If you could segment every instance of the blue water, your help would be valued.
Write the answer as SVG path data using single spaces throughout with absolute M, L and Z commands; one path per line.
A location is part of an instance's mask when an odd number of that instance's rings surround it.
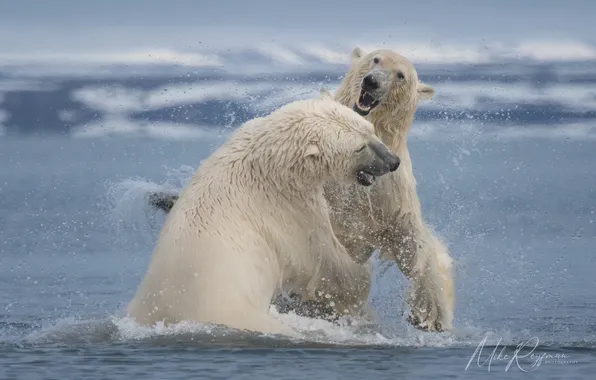
M 204 157 L 225 137 L 205 137 L 191 142 L 133 138 L 5 137 L 0 139 L 0 378 L 39 379 L 109 378 L 113 379 L 244 378 L 391 378 L 502 378 L 589 379 L 596 370 L 596 205 L 596 140 L 530 137 L 504 139 L 472 135 L 456 139 L 412 138 L 410 144 L 419 191 L 427 220 L 446 241 L 456 262 L 457 297 L 455 330 L 444 334 L 421 332 L 406 324 L 402 298 L 407 281 L 392 267 L 377 267 L 371 301 L 380 317 L 374 326 L 336 326 L 285 315 L 286 320 L 306 332 L 303 340 L 291 341 L 202 325 L 184 325 L 152 329 L 140 327 L 123 317 L 122 310 L 133 295 L 144 271 L 164 216 L 147 207 L 143 199 L 149 190 L 181 188 Z M 535 360 L 524 356 L 507 368 L 510 359 L 494 356 L 491 366 L 468 362 L 485 337 L 487 341 L 479 362 L 485 363 L 497 342 L 511 356 L 518 344 L 526 341 L 544 361 L 533 367 Z
M 418 64 L 420 77 L 436 89 L 434 101 L 421 103 L 408 139 L 425 218 L 444 239 L 456 261 L 456 310 L 454 331 L 440 334 L 420 332 L 407 324 L 403 297 L 407 282 L 395 267 L 377 265 L 370 301 L 379 316 L 374 325 L 344 326 L 287 315 L 279 317 L 304 333 L 297 342 L 206 325 L 182 324 L 170 327 L 144 328 L 124 317 L 122 311 L 132 297 L 145 271 L 164 216 L 148 207 L 144 197 L 153 190 L 181 190 L 199 164 L 240 123 L 291 100 L 316 95 L 321 84 L 333 89 L 346 69 L 345 65 L 313 63 L 280 74 L 269 64 L 256 75 L 252 54 L 228 58 L 222 70 L 134 66 L 100 68 L 84 73 L 47 74 L 41 66 L 32 71 L 0 68 L 0 379 L 141 378 L 152 379 L 205 378 L 389 378 L 498 378 L 592 379 L 596 370 L 596 175 L 596 66 L 594 62 L 491 61 L 485 64 Z M 526 345 L 514 359 L 519 344 Z

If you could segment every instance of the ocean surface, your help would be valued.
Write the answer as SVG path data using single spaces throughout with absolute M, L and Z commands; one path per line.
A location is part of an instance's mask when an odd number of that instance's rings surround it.
M 123 314 L 146 269 L 164 215 L 146 205 L 146 195 L 153 190 L 181 190 L 200 163 L 238 124 L 288 101 L 316 94 L 321 84 L 335 89 L 345 65 L 317 66 L 316 70 L 270 75 L 155 70 L 117 75 L 117 69 L 96 74 L 32 74 L 6 68 L 0 79 L 0 379 L 69 379 L 92 378 L 127 379 L 238 378 L 329 379 L 394 378 L 488 378 L 592 379 L 596 370 L 596 87 L 595 61 L 442 65 L 420 65 L 420 77 L 435 87 L 437 98 L 421 106 L 411 131 L 409 143 L 425 218 L 444 239 L 456 261 L 456 313 L 454 330 L 446 333 L 425 333 L 408 326 L 403 298 L 407 282 L 395 267 L 376 264 L 371 302 L 379 316 L 375 325 L 337 325 L 290 315 L 278 316 L 304 333 L 300 341 L 245 333 L 215 326 L 186 324 L 151 328 L 136 325 Z

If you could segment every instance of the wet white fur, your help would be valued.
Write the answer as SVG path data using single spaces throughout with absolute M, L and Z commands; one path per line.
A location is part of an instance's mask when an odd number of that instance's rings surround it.
M 344 183 L 354 183 L 356 162 L 354 152 L 365 142 L 378 141 L 371 123 L 323 93 L 321 98 L 297 101 L 284 106 L 265 117 L 253 119 L 239 128 L 231 138 L 202 163 L 167 217 L 155 247 L 147 272 L 127 309 L 128 314 L 141 324 L 152 325 L 158 322 L 173 323 L 184 321 L 206 322 L 267 333 L 293 334 L 293 330 L 268 314 L 272 297 L 282 289 L 293 289 L 307 299 L 313 299 L 331 304 L 339 313 L 358 314 L 369 293 L 371 269 L 369 265 L 356 263 L 348 254 L 333 233 L 322 185 L 331 179 Z
M 402 161 L 397 171 L 378 179 L 376 185 L 366 189 L 335 182 L 326 187 L 326 197 L 332 211 L 331 217 L 336 235 L 355 260 L 366 261 L 375 248 L 381 248 L 382 258 L 395 260 L 409 280 L 408 301 L 414 315 L 419 321 L 421 326 L 430 329 L 451 329 L 454 309 L 454 288 L 452 270 L 452 260 L 445 246 L 424 222 L 407 144 L 407 134 L 419 101 L 432 98 L 434 91 L 432 87 L 420 82 L 414 67 L 406 58 L 390 50 L 377 50 L 367 54 L 357 47 L 352 51 L 352 61 L 348 72 L 335 94 L 335 98 L 346 106 L 353 106 L 360 93 L 362 78 L 373 69 L 382 69 L 391 71 L 390 83 L 385 83 L 389 91 L 379 106 L 372 110 L 367 119 L 373 123 L 377 135 Z M 399 81 L 397 72 L 404 74 L 405 78 Z

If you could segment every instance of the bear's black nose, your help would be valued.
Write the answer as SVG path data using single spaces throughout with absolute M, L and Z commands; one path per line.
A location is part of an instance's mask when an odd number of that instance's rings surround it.
M 373 74 L 367 74 L 363 79 L 362 86 L 364 90 L 369 91 L 375 90 L 379 88 L 379 83 Z
M 400 160 L 398 156 L 394 155 L 392 155 L 389 159 L 390 171 L 393 172 L 397 170 L 399 168 L 400 164 Z

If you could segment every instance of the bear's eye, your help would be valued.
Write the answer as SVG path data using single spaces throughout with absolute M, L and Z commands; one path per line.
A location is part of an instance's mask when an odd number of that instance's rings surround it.
M 402 80 L 406 78 L 405 77 L 403 73 L 402 72 L 398 72 L 397 75 L 398 79 Z
M 381 60 L 377 57 L 376 56 L 373 60 L 373 61 L 374 64 L 378 64 L 380 61 Z
M 359 147 L 356 151 L 356 152 L 360 152 L 364 150 L 366 148 L 366 144 L 363 144 L 363 145 Z

